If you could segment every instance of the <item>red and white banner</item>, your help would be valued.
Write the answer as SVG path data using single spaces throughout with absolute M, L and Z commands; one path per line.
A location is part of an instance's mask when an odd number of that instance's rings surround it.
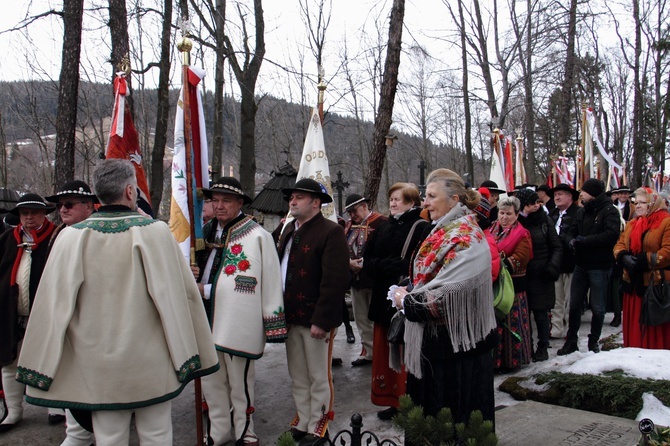
M 136 171 L 137 182 L 141 197 L 150 205 L 151 203 L 146 175 L 143 167 L 138 135 L 131 116 L 128 110 L 128 106 L 125 100 L 130 93 L 127 83 L 125 72 L 118 72 L 114 81 L 115 100 L 109 137 L 105 155 L 106 159 L 129 159 L 133 164 Z

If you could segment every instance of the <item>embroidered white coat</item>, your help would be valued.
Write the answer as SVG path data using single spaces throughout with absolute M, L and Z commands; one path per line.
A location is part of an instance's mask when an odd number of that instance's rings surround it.
M 132 212 L 101 212 L 79 224 L 64 229 L 55 242 L 40 282 L 18 363 L 17 379 L 27 384 L 27 401 L 42 406 L 99 410 L 129 409 L 146 406 L 174 398 L 192 378 L 214 372 L 218 367 L 218 360 L 196 282 L 167 225 Z
M 287 335 L 279 260 L 271 234 L 249 218 L 245 218 L 230 228 L 226 246 L 219 270 L 212 287 L 212 301 L 211 318 L 213 338 L 217 349 L 234 355 L 257 359 L 262 356 L 266 340 L 273 342 L 283 341 Z

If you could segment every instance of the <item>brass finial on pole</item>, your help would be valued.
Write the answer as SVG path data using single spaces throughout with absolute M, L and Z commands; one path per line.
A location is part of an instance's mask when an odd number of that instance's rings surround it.
M 130 75 L 131 73 L 131 67 L 129 55 L 127 52 L 121 59 L 121 60 L 117 66 L 118 71 L 123 72 L 126 76 L 126 77 Z

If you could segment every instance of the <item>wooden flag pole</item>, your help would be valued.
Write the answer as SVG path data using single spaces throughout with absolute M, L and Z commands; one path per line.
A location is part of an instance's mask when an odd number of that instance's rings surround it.
M 184 144 L 186 168 L 186 177 L 188 208 L 190 227 L 190 265 L 195 267 L 196 263 L 195 249 L 196 251 L 196 242 L 193 179 L 193 163 L 192 156 L 193 152 L 192 141 L 190 98 L 189 70 L 190 64 L 190 51 L 192 48 L 192 42 L 185 34 L 178 45 L 178 49 L 182 54 L 183 58 L 182 69 L 182 101 L 184 121 Z M 195 398 L 197 446 L 204 446 L 204 436 L 202 406 L 202 391 L 200 377 L 194 380 L 195 390 L 194 388 Z

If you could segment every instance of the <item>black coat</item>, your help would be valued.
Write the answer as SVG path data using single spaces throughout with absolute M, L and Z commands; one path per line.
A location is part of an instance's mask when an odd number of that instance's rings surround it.
M 606 194 L 602 193 L 577 211 L 574 221 L 569 230 L 568 243 L 575 238 L 577 242 L 575 246 L 575 265 L 587 270 L 609 270 L 614 262 L 613 249 L 619 237 L 621 228 L 621 215 Z
M 570 228 L 574 221 L 574 218 L 579 208 L 577 204 L 573 202 L 561 220 L 560 231 L 559 237 L 563 248 L 563 252 L 560 271 L 562 274 L 571 273 L 574 271 L 575 261 L 574 256 L 570 249 L 568 244 Z M 555 208 L 549 212 L 549 217 L 554 227 L 558 220 L 560 212 L 558 208 Z
M 534 310 L 551 310 L 555 304 L 555 292 L 554 283 L 558 278 L 561 272 L 562 246 L 553 224 L 544 211 L 540 209 L 526 217 L 519 215 L 519 222 L 530 232 L 532 241 L 533 255 L 527 266 L 526 281 L 526 287 L 529 309 Z
M 403 247 L 414 223 L 421 220 L 419 207 L 405 213 L 398 219 L 391 217 L 378 228 L 369 238 L 364 253 L 364 263 L 363 268 L 366 273 L 371 275 L 374 281 L 372 289 L 372 296 L 368 314 L 369 319 L 376 323 L 388 325 L 392 316 L 396 311 L 387 299 L 388 290 L 391 285 L 397 285 L 400 277 L 409 275 L 411 255 L 421 239 L 424 230 L 430 226 L 429 222 L 423 220 L 418 223 L 411 238 L 405 257 L 401 258 Z
M 17 308 L 19 291 L 17 284 L 11 285 L 12 272 L 18 253 L 17 241 L 13 229 L 4 232 L 0 237 L 0 366 L 5 366 L 12 363 L 16 358 L 18 352 L 17 348 L 18 344 L 23 337 L 23 331 L 18 324 L 18 312 Z M 47 219 L 37 236 L 45 237 L 31 253 L 31 260 L 29 284 L 29 296 L 31 309 L 48 254 L 48 241 L 56 226 Z

